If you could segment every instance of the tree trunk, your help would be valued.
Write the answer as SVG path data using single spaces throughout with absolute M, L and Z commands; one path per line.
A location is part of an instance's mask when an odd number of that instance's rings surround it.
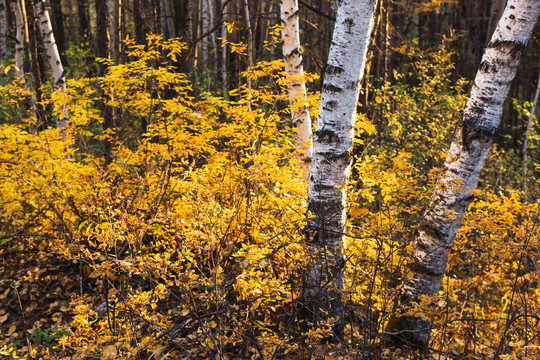
M 53 79 L 54 91 L 64 91 L 66 85 L 64 75 L 64 70 L 58 49 L 55 39 L 48 12 L 45 7 L 45 3 L 41 0 L 37 0 L 35 3 L 36 14 L 39 21 L 39 28 L 44 46 L 48 62 L 51 68 Z M 56 122 L 56 128 L 61 129 L 64 139 L 66 136 L 66 132 L 68 117 L 68 112 L 67 107 L 63 107 L 63 115 L 57 117 Z
M 170 0 L 161 0 L 160 6 L 162 14 L 162 20 L 163 34 L 165 39 L 170 39 L 175 38 L 176 34 L 173 17 L 173 13 L 172 6 Z
M 88 13 L 89 7 L 88 0 L 77 0 L 77 7 L 79 22 L 79 35 L 80 39 L 79 41 L 83 43 L 89 40 L 88 38 L 90 34 L 90 28 L 89 11 Z
M 522 154 L 522 189 L 524 194 L 525 200 L 527 197 L 527 187 L 526 183 L 527 163 L 527 151 L 529 134 L 531 129 L 532 123 L 534 117 L 539 96 L 540 92 L 540 76 L 539 74 L 536 91 L 527 125 L 526 131 L 524 136 L 524 140 Z
M 248 33 L 247 42 L 248 68 L 251 68 L 253 65 L 253 35 L 250 18 L 249 0 L 244 0 L 244 10 L 247 29 Z M 248 102 L 248 111 L 252 111 L 251 104 L 251 95 L 252 85 L 251 78 L 247 78 Z
M 309 218 L 306 230 L 308 238 L 312 260 L 305 274 L 303 296 L 307 310 L 308 321 L 318 323 L 334 319 L 334 331 L 337 338 L 342 337 L 344 308 L 341 297 L 343 287 L 341 271 L 344 265 L 343 253 L 344 233 L 346 222 L 346 183 L 350 174 L 357 101 L 364 69 L 367 50 L 373 23 L 373 15 L 376 4 L 374 0 L 341 0 L 339 6 L 321 93 L 321 99 L 314 140 L 313 153 L 308 192 L 308 206 Z
M 56 43 L 60 57 L 64 66 L 67 66 L 67 61 L 64 54 L 67 49 L 67 44 L 65 36 L 64 21 L 64 16 L 62 10 L 62 5 L 61 0 L 50 0 L 50 5 L 51 9 L 50 18 L 52 29 L 54 31 Z
M 227 100 L 229 96 L 228 91 L 228 69 L 227 64 L 228 52 L 227 47 L 225 44 L 222 46 L 221 53 L 222 56 L 221 61 L 221 67 L 220 71 L 221 75 L 222 89 L 223 95 Z M 228 20 L 228 3 L 225 3 L 225 6 L 223 8 L 223 20 L 221 28 L 221 35 L 223 42 L 227 41 L 228 35 L 226 23 L 224 22 Z M 220 8 L 222 7 L 222 3 L 226 0 L 220 0 Z
M 431 202 L 426 211 L 414 234 L 415 247 L 411 269 L 412 280 L 406 280 L 397 305 L 402 307 L 418 300 L 420 295 L 432 295 L 439 291 L 447 263 L 448 254 L 467 208 L 473 197 L 473 192 L 477 185 L 479 176 L 498 128 L 503 108 L 511 83 L 515 76 L 521 55 L 530 37 L 540 12 L 540 2 L 536 0 L 509 0 L 507 6 L 486 50 L 482 59 L 463 115 L 463 119 L 458 125 L 444 165 L 444 173 L 435 190 Z M 429 339 L 431 323 L 418 317 L 404 316 L 391 318 L 387 327 L 388 331 L 395 332 L 395 340 L 418 346 L 425 346 Z
M 7 11 L 6 0 L 0 0 L 0 60 L 4 61 L 7 53 L 7 40 L 8 36 L 7 15 Z
M 106 3 L 108 4 L 109 19 L 110 49 L 110 53 L 114 64 L 117 65 L 119 64 L 120 56 L 120 40 L 122 36 L 121 33 L 120 19 L 121 17 L 121 0 L 110 0 Z
M 293 142 L 299 151 L 297 157 L 300 162 L 302 170 L 302 177 L 304 181 L 308 181 L 312 155 L 311 142 L 311 120 L 310 115 L 306 106 L 307 96 L 305 83 L 303 78 L 304 72 L 302 62 L 302 55 L 300 51 L 299 24 L 299 12 L 297 0 L 281 0 L 281 17 L 284 27 L 282 32 L 285 69 L 289 75 L 288 90 L 293 128 Z
M 108 17 L 107 4 L 108 0 L 95 0 L 96 24 L 96 56 L 102 58 L 109 58 L 109 47 L 108 22 Z M 103 76 L 105 73 L 105 64 L 98 64 L 99 68 L 99 76 Z
M 15 55 L 16 77 L 27 89 L 26 81 L 24 77 L 23 65 L 24 39 L 25 34 L 24 29 L 24 20 L 21 5 L 18 0 L 17 2 L 10 2 L 12 12 L 15 18 L 16 42 Z M 27 99 L 28 107 L 31 112 L 33 118 L 37 120 L 36 105 L 34 96 L 30 93 Z M 36 134 L 37 130 L 36 124 L 34 121 L 29 127 L 29 133 Z
M 136 44 L 140 45 L 144 44 L 145 40 L 145 35 L 143 18 L 141 14 L 141 7 L 140 0 L 133 0 L 133 12 L 134 30 L 135 40 Z
M 31 1 L 25 2 L 25 0 L 18 0 L 19 5 L 24 23 L 25 35 L 25 41 L 28 45 L 28 51 L 30 67 L 33 76 L 35 96 L 34 100 L 36 117 L 36 122 L 31 128 L 31 132 L 35 133 L 39 129 L 48 127 L 45 111 L 43 104 L 43 95 L 42 88 L 44 68 L 39 55 L 39 42 L 38 29 L 34 5 Z
M 23 14 L 21 9 L 21 5 L 19 1 L 11 3 L 12 9 L 15 19 L 16 24 L 15 26 L 16 34 L 15 52 L 15 56 L 16 76 L 24 81 L 23 63 L 24 45 L 25 28 L 24 23 L 24 19 Z

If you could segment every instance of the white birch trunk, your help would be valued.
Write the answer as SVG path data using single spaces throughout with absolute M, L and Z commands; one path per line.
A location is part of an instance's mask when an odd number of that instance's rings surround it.
M 201 29 L 202 34 L 206 34 L 209 29 L 209 16 L 208 5 L 207 0 L 201 0 Z M 201 68 L 207 77 L 209 75 L 206 74 L 208 67 L 208 61 L 209 55 L 208 57 L 209 51 L 208 42 L 205 37 L 201 42 L 202 61 Z
M 282 32 L 283 46 L 282 44 L 285 65 L 285 69 L 291 79 L 288 83 L 288 92 L 291 110 L 291 115 L 293 127 L 293 142 L 295 146 L 299 151 L 297 155 L 302 171 L 302 177 L 304 181 L 308 181 L 311 164 L 312 151 L 311 138 L 312 134 L 311 127 L 311 120 L 309 112 L 306 106 L 307 99 L 307 95 L 305 83 L 303 79 L 304 72 L 302 63 L 303 61 L 300 49 L 299 26 L 299 17 L 298 0 L 282 0 L 280 5 L 281 7 L 281 17 L 284 27 Z
M 24 29 L 24 19 L 23 14 L 21 9 L 21 5 L 20 1 L 10 3 L 12 4 L 11 8 L 15 18 L 16 26 L 15 62 L 16 70 L 16 76 L 20 79 L 24 81 L 23 64 L 24 42 L 24 38 L 25 34 Z
M 373 21 L 373 16 L 376 0 L 341 0 L 339 6 L 323 84 L 318 118 L 314 135 L 313 154 L 308 191 L 308 208 L 309 216 L 307 228 L 308 238 L 312 260 L 311 264 L 306 271 L 304 282 L 304 297 L 308 310 L 308 320 L 317 323 L 333 318 L 335 337 L 341 337 L 343 326 L 343 305 L 340 292 L 343 288 L 341 270 L 344 264 L 342 248 L 345 240 L 344 231 L 346 224 L 346 183 L 350 174 L 357 103 Z
M 467 208 L 472 199 L 483 166 L 499 124 L 503 108 L 511 83 L 515 76 L 521 55 L 529 39 L 540 14 L 540 0 L 509 0 L 507 5 L 482 59 L 463 115 L 463 119 L 458 125 L 444 165 L 444 172 L 434 192 L 431 202 L 414 234 L 415 246 L 410 281 L 406 279 L 398 305 L 402 306 L 418 300 L 421 295 L 432 295 L 439 291 L 447 263 L 448 254 Z M 425 346 L 429 339 L 431 322 L 410 316 L 391 319 L 388 325 L 388 331 L 396 331 L 395 340 L 419 346 Z
M 7 53 L 8 26 L 7 25 L 7 13 L 6 0 L 0 0 L 0 60 L 4 60 Z
M 36 13 L 39 20 L 39 27 L 46 53 L 48 62 L 51 68 L 53 79 L 54 91 L 64 91 L 66 85 L 64 75 L 64 70 L 56 43 L 48 11 L 47 10 L 44 1 L 40 0 L 36 0 L 35 5 Z M 68 119 L 68 112 L 67 107 L 64 107 L 63 112 L 63 116 L 58 116 L 56 120 L 56 128 L 61 129 L 64 137 L 66 136 L 65 131 Z
M 25 21 L 21 7 L 21 2 L 19 0 L 10 3 L 12 12 L 14 15 L 16 24 L 15 25 L 16 34 L 15 55 L 16 78 L 28 89 L 24 76 L 23 65 L 23 57 L 25 37 Z M 28 103 L 31 110 L 34 121 L 29 127 L 29 133 L 33 134 L 37 134 L 37 127 L 35 121 L 37 118 L 35 98 L 29 91 Z

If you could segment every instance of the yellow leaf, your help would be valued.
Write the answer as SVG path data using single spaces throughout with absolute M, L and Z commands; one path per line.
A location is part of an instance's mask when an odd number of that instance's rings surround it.
M 11 335 L 14 331 L 15 333 L 16 327 L 16 325 L 12 325 L 8 330 L 8 335 Z
M 325 355 L 324 360 L 335 360 L 335 357 L 330 355 Z

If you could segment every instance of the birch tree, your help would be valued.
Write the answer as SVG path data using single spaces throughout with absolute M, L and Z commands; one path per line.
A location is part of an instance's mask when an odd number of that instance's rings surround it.
M 15 2 L 11 2 L 11 8 L 15 18 L 15 56 L 16 76 L 24 82 L 23 61 L 25 29 L 25 23 L 21 7 L 20 0 Z
M 310 115 L 306 107 L 307 95 L 305 83 L 303 79 L 304 72 L 302 62 L 303 62 L 302 55 L 300 51 L 299 26 L 299 17 L 298 0 L 282 0 L 280 4 L 281 10 L 281 20 L 284 26 L 282 33 L 283 43 L 282 47 L 285 65 L 285 69 L 289 75 L 288 90 L 293 128 L 293 144 L 300 150 L 297 156 L 303 172 L 302 177 L 307 183 L 309 175 L 311 159 L 311 137 L 312 133 L 311 128 L 311 120 Z
M 482 58 L 463 116 L 456 129 L 444 166 L 444 172 L 434 192 L 431 202 L 416 229 L 414 236 L 414 251 L 410 280 L 406 280 L 397 305 L 404 306 L 418 300 L 421 295 L 432 295 L 439 291 L 447 263 L 448 254 L 467 208 L 472 199 L 483 166 L 498 128 L 503 108 L 511 83 L 515 76 L 521 55 L 532 33 L 540 12 L 540 0 L 509 0 L 506 7 Z M 396 340 L 419 346 L 425 346 L 429 339 L 431 322 L 410 315 L 390 319 L 387 329 L 395 334 Z
M 344 309 L 341 297 L 343 287 L 341 271 L 344 262 L 343 255 L 346 197 L 346 183 L 350 174 L 357 101 L 364 69 L 370 35 L 373 25 L 373 16 L 376 0 L 342 0 L 339 6 L 323 84 L 318 118 L 314 135 L 313 154 L 308 190 L 308 223 L 306 228 L 312 260 L 305 273 L 303 298 L 309 313 L 309 320 L 315 323 L 333 319 L 335 336 L 341 337 L 343 329 L 343 315 Z
M 36 15 L 38 19 L 39 27 L 48 62 L 51 68 L 53 79 L 54 91 L 64 91 L 66 86 L 64 74 L 64 70 L 54 35 L 48 11 L 47 10 L 44 1 L 38 0 L 35 3 Z M 67 126 L 68 116 L 67 107 L 64 107 L 62 116 L 58 116 L 56 122 L 56 128 L 61 129 L 65 137 L 65 130 Z

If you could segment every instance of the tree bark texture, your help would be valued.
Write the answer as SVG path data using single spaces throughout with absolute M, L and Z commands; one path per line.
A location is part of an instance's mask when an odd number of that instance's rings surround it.
M 86 38 L 90 35 L 90 28 L 89 9 L 89 5 L 88 0 L 78 0 L 77 5 L 79 24 L 79 33 L 80 41 L 83 42 L 86 40 L 82 40 Z
M 36 14 L 39 22 L 39 30 L 41 34 L 48 62 L 51 68 L 52 75 L 53 77 L 54 91 L 64 91 L 66 84 L 64 74 L 64 70 L 54 35 L 49 15 L 44 2 L 41 0 L 37 0 L 35 3 Z M 65 137 L 65 130 L 67 126 L 68 116 L 67 107 L 63 111 L 63 116 L 58 116 L 56 122 L 56 128 L 61 129 Z
M 20 2 L 16 1 L 11 3 L 12 9 L 15 19 L 15 29 L 16 35 L 15 50 L 15 56 L 16 76 L 21 79 L 24 80 L 23 64 L 24 44 L 25 41 L 24 20 Z
M 343 318 L 344 308 L 341 297 L 343 287 L 341 271 L 344 265 L 343 253 L 344 233 L 346 222 L 346 183 L 350 174 L 357 103 L 373 21 L 373 16 L 376 1 L 368 0 L 342 0 L 339 6 L 321 93 L 321 99 L 316 128 L 314 135 L 313 154 L 308 190 L 308 222 L 306 230 L 312 260 L 306 271 L 304 282 L 304 298 L 308 320 L 317 324 L 334 318 L 334 337 L 341 338 L 343 330 Z
M 7 7 L 6 0 L 0 0 L 0 60 L 4 60 L 7 53 L 8 26 L 7 25 Z
M 118 66 L 120 59 L 120 42 L 122 37 L 121 32 L 121 0 L 110 0 L 106 3 L 108 4 L 109 15 L 108 19 L 109 19 L 110 49 L 110 53 L 114 64 Z
M 39 55 L 40 52 L 39 41 L 37 18 L 34 5 L 31 0 L 27 2 L 24 0 L 18 0 L 24 23 L 25 35 L 25 42 L 28 43 L 29 67 L 34 79 L 34 84 L 35 98 L 33 103 L 35 105 L 36 122 L 33 129 L 31 126 L 31 132 L 37 132 L 37 129 L 46 128 L 48 127 L 45 111 L 43 104 L 43 94 L 42 89 L 44 69 L 44 65 L 42 59 Z
M 308 181 L 312 155 L 311 136 L 312 136 L 310 115 L 306 105 L 307 99 L 307 95 L 305 83 L 303 78 L 304 72 L 302 55 L 300 49 L 299 26 L 299 12 L 297 0 L 282 0 L 280 5 L 281 7 L 281 20 L 284 26 L 282 33 L 283 43 L 282 47 L 284 56 L 285 68 L 290 78 L 288 85 L 288 91 L 293 129 L 293 144 L 300 150 L 297 156 L 303 172 L 302 177 L 304 181 Z
M 498 128 L 503 108 L 511 83 L 515 76 L 521 55 L 530 37 L 540 12 L 540 0 L 509 0 L 503 14 L 482 58 L 462 119 L 458 125 L 444 165 L 444 172 L 434 192 L 431 202 L 417 228 L 414 235 L 414 248 L 413 262 L 410 270 L 412 277 L 408 276 L 398 300 L 398 306 L 402 307 L 418 300 L 420 295 L 432 295 L 439 291 L 447 263 L 448 254 L 467 208 L 473 197 L 473 192 L 478 183 L 479 176 Z M 418 346 L 425 346 L 429 340 L 431 323 L 418 317 L 404 316 L 390 319 L 387 330 L 395 333 L 395 340 Z
M 62 4 L 61 0 L 50 0 L 50 19 L 52 28 L 55 35 L 55 39 L 62 63 L 65 66 L 67 66 L 67 62 L 66 58 L 64 54 L 67 49 L 67 43 L 65 34 L 64 21 L 64 15 L 62 9 Z

